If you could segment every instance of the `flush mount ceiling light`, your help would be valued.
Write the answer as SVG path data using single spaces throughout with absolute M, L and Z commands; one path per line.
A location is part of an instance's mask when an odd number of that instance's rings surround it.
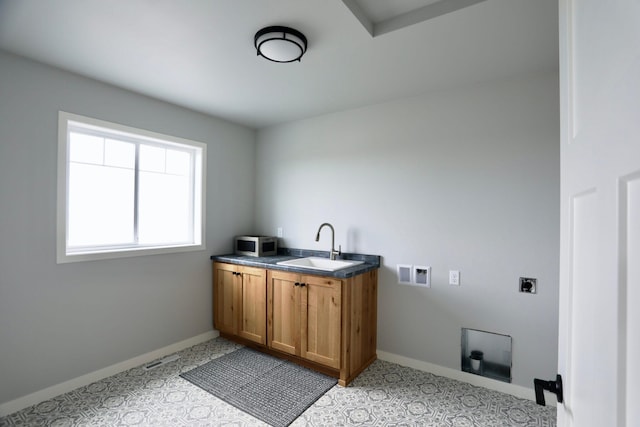
M 302 33 L 292 28 L 281 26 L 270 26 L 260 30 L 255 34 L 254 41 L 255 47 L 258 55 L 273 62 L 286 63 L 300 60 L 307 48 L 307 39 Z

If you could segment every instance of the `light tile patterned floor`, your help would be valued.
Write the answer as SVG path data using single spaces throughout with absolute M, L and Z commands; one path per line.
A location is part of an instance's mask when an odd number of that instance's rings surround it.
M 383 361 L 376 361 L 347 388 L 336 386 L 330 390 L 293 423 L 293 427 L 312 426 L 548 426 L 556 426 L 555 408 L 538 406 L 533 402 Z M 23 426 L 266 426 L 262 422 L 225 403 L 178 376 L 184 372 L 240 347 L 220 337 L 179 352 L 180 359 L 147 372 L 140 366 L 57 397 L 0 419 L 0 427 Z

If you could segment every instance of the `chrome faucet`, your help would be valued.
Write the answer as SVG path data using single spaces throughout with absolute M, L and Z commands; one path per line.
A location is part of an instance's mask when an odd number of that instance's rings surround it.
M 336 255 L 341 255 L 341 247 L 339 244 L 339 248 L 337 252 L 334 248 L 335 236 L 335 232 L 333 226 L 329 223 L 324 223 L 322 224 L 321 224 L 317 232 L 316 236 L 315 241 L 318 242 L 320 237 L 320 232 L 324 226 L 328 226 L 331 230 L 332 235 L 331 238 L 331 244 L 330 257 L 331 261 L 336 259 Z

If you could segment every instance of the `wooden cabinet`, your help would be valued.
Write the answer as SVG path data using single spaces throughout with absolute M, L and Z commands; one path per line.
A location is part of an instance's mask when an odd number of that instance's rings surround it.
M 214 327 L 219 330 L 222 336 L 253 347 L 270 354 L 285 358 L 339 378 L 339 384 L 345 386 L 372 362 L 376 359 L 377 287 L 377 269 L 352 277 L 343 279 L 309 274 L 300 274 L 214 262 Z
M 339 370 L 341 359 L 342 280 L 308 275 L 301 275 L 276 271 L 267 271 L 267 310 L 268 344 L 271 348 L 315 362 Z
M 256 268 L 220 263 L 214 263 L 214 327 L 223 333 L 234 335 L 258 344 L 266 345 L 266 277 L 265 270 Z

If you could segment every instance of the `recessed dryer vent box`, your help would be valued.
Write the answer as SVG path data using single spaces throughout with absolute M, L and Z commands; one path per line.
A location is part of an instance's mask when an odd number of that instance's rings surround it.
M 425 287 L 430 287 L 431 283 L 430 284 L 431 274 L 431 267 L 427 266 L 413 266 L 413 274 L 414 284 Z

